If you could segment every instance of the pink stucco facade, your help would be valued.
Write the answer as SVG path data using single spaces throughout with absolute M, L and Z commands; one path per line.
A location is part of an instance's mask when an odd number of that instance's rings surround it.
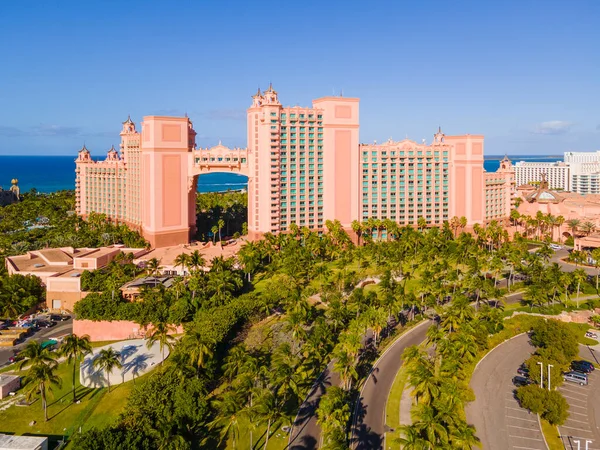
M 430 224 L 440 224 L 453 217 L 466 217 L 469 225 L 509 216 L 514 194 L 514 174 L 508 169 L 489 175 L 483 169 L 484 137 L 480 135 L 445 136 L 439 129 L 430 145 L 409 141 L 361 144 L 359 133 L 359 98 L 325 97 L 314 100 L 311 107 L 283 107 L 277 93 L 271 86 L 265 91 L 256 93 L 247 112 L 247 149 L 230 149 L 221 145 L 208 149 L 195 149 L 195 132 L 188 118 L 148 116 L 143 118 L 141 134 L 130 119 L 123 123 L 121 153 L 111 149 L 105 161 L 94 162 L 85 146 L 77 157 L 77 212 L 85 217 L 92 211 L 104 213 L 113 220 L 124 222 L 139 229 L 155 248 L 187 243 L 195 230 L 195 195 L 198 175 L 211 172 L 233 172 L 248 176 L 248 226 L 251 237 L 287 231 L 292 223 L 316 230 L 323 229 L 326 220 L 338 220 L 348 229 L 354 220 L 362 221 L 369 218 L 391 219 L 403 224 L 414 224 L 420 216 Z
M 144 338 L 151 329 L 151 326 L 143 327 L 136 323 L 131 321 L 102 321 L 80 320 L 73 320 L 73 334 L 80 336 L 88 335 L 92 342 L 121 340 L 130 339 Z M 172 330 L 171 334 L 183 334 L 183 328 L 180 325 Z

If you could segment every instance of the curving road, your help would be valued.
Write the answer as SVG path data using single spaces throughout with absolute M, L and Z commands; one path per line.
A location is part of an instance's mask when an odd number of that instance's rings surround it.
M 539 425 L 537 416 L 521 408 L 514 397 L 514 387 L 512 380 L 517 373 L 517 369 L 536 349 L 531 345 L 527 334 L 523 334 L 505 342 L 495 348 L 482 359 L 473 374 L 470 385 L 476 396 L 476 400 L 466 406 L 467 421 L 475 426 L 477 435 L 481 440 L 482 446 L 485 450 L 527 449 L 547 449 Z
M 329 386 L 340 386 L 341 382 L 338 373 L 333 371 L 333 367 L 334 361 L 331 361 L 312 387 L 304 402 L 301 406 L 295 419 L 290 434 L 288 449 L 293 450 L 314 450 L 318 448 L 320 444 L 320 439 L 321 429 L 317 422 L 316 411 L 321 397 Z
M 419 344 L 425 340 L 427 330 L 431 322 L 426 320 L 401 336 L 386 350 L 374 365 L 372 370 L 364 384 L 353 415 L 354 419 L 352 426 L 352 448 L 359 450 L 370 450 L 383 449 L 385 434 L 385 412 L 387 399 L 396 375 L 402 364 L 401 355 L 407 347 Z

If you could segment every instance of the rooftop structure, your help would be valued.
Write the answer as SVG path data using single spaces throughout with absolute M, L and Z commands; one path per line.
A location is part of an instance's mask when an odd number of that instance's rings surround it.
M 189 118 L 145 116 L 139 133 L 130 118 L 122 124 L 120 153 L 111 147 L 104 161 L 94 162 L 85 146 L 80 150 L 76 163 L 77 212 L 84 217 L 93 211 L 106 214 L 112 220 L 126 223 L 140 230 L 153 247 L 171 247 L 188 242 L 195 231 L 195 197 L 198 176 L 211 172 L 230 172 L 248 175 L 248 227 L 251 239 L 267 233 L 286 232 L 292 223 L 314 230 L 322 230 L 327 220 L 338 220 L 349 230 L 352 222 L 374 217 L 412 225 L 422 216 L 431 225 L 440 224 L 454 216 L 465 216 L 469 225 L 508 217 L 514 189 L 514 176 L 510 167 L 491 176 L 483 170 L 484 137 L 479 135 L 448 136 L 438 130 L 430 144 L 409 141 L 359 144 L 359 99 L 339 96 L 315 99 L 310 107 L 284 107 L 271 85 L 263 92 L 257 91 L 247 112 L 247 149 L 230 149 L 220 144 L 212 148 L 195 149 L 195 133 Z
M 48 450 L 48 438 L 41 436 L 21 436 L 0 434 L 0 450 Z
M 21 377 L 16 375 L 12 375 L 2 374 L 0 377 L 0 399 L 7 397 L 11 393 L 17 391 L 21 386 Z
M 56 248 L 29 251 L 24 255 L 5 257 L 5 263 L 9 274 L 33 275 L 39 277 L 46 287 L 46 300 L 48 308 L 54 310 L 65 310 L 72 311 L 74 303 L 80 300 L 84 295 L 81 290 L 80 276 L 86 270 L 92 271 L 107 266 L 119 253 L 131 254 L 133 258 L 140 258 L 148 250 L 142 249 L 126 248 L 122 246 L 117 245 L 108 247 L 92 248 L 74 248 L 70 247 Z

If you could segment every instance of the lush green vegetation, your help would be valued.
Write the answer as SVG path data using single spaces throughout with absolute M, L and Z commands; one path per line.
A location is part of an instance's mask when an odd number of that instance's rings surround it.
M 252 447 L 281 448 L 286 437 L 278 438 L 282 425 L 289 425 L 312 383 L 332 358 L 342 384 L 329 388 L 317 413 L 323 428 L 323 440 L 329 448 L 348 448 L 348 427 L 361 380 L 368 372 L 381 347 L 403 325 L 425 311 L 437 311 L 441 323 L 427 333 L 431 354 L 413 348 L 406 356 L 407 383 L 412 384 L 416 402 L 413 426 L 404 428 L 402 439 L 418 441 L 426 448 L 466 448 L 478 442 L 473 429 L 466 424 L 462 405 L 473 398 L 467 384 L 474 361 L 506 334 L 517 332 L 530 318 L 504 321 L 503 296 L 517 289 L 526 291 L 525 306 L 533 312 L 556 306 L 571 307 L 573 300 L 595 290 L 595 282 L 577 271 L 567 275 L 549 261 L 551 252 L 545 244 L 531 254 L 526 240 L 518 234 L 511 243 L 498 223 L 475 227 L 473 235 L 463 232 L 465 222 L 457 217 L 440 228 L 428 228 L 422 219 L 417 228 L 401 227 L 390 221 L 372 220 L 351 226 L 362 246 L 356 246 L 338 222 L 328 222 L 322 235 L 291 225 L 289 234 L 267 234 L 262 241 L 246 243 L 235 260 L 215 259 L 208 273 L 199 269 L 203 265 L 184 257 L 180 262 L 190 274 L 167 290 L 160 286 L 144 289 L 139 301 L 129 303 L 122 298 L 117 286 L 138 273 L 128 261 L 117 261 L 106 270 L 85 276 L 85 286 L 95 292 L 76 304 L 76 315 L 92 320 L 132 320 L 143 325 L 154 324 L 153 339 L 173 350 L 165 362 L 132 390 L 122 416 L 72 438 L 74 448 L 201 448 Z M 225 197 L 207 196 L 203 211 L 211 210 L 212 224 L 222 236 L 232 233 L 234 223 L 218 225 L 225 220 L 220 202 Z M 172 325 L 182 324 L 185 332 L 177 342 L 167 336 Z M 360 288 L 358 282 L 372 276 L 376 285 Z M 370 329 L 374 339 L 365 349 L 363 335 Z M 51 377 L 46 377 L 45 386 L 52 385 Z
M 0 259 L 4 268 L 4 256 L 23 254 L 27 251 L 49 247 L 94 247 L 122 243 L 129 247 L 144 247 L 148 244 L 138 233 L 131 230 L 126 226 L 114 224 L 107 220 L 103 214 L 91 214 L 87 221 L 84 221 L 75 214 L 75 196 L 73 191 L 60 191 L 55 193 L 47 194 L 32 192 L 24 194 L 22 202 L 0 207 Z
M 31 275 L 22 275 L 18 274 L 10 276 L 5 272 L 0 272 L 0 315 L 5 318 L 15 318 L 36 306 L 45 297 L 45 291 L 39 278 Z
M 555 390 L 547 391 L 547 384 L 549 380 L 551 387 L 555 389 L 563 383 L 562 373 L 568 372 L 571 361 L 578 355 L 578 337 L 574 329 L 567 324 L 553 320 L 540 321 L 534 326 L 531 341 L 537 348 L 536 352 L 525 363 L 529 371 L 529 376 L 535 384 L 517 388 L 517 397 L 522 406 L 537 414 L 553 425 L 562 425 L 567 418 L 569 405 L 559 391 Z M 540 387 L 542 374 L 539 369 L 540 362 L 545 369 L 550 363 L 553 367 L 550 373 L 550 380 L 546 379 L 548 374 L 544 374 L 545 388 Z
M 198 240 L 206 241 L 247 234 L 247 212 L 248 194 L 245 192 L 237 192 L 231 191 L 229 192 L 198 193 L 196 199 L 197 225 L 197 231 L 196 235 Z

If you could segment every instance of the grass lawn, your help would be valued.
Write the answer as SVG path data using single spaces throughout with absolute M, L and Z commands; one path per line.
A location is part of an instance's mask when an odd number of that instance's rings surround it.
M 386 425 L 397 431 L 387 433 L 386 442 L 387 449 L 400 450 L 400 444 L 394 444 L 393 440 L 401 436 L 397 428 L 401 425 L 400 420 L 400 405 L 401 399 L 407 380 L 407 374 L 405 368 L 401 367 L 395 378 L 388 397 L 386 405 Z
M 563 450 L 564 446 L 561 439 L 560 439 L 558 431 L 556 427 L 551 425 L 550 423 L 545 420 L 541 419 L 542 431 L 543 433 L 549 448 L 549 450 Z
M 44 422 L 44 418 L 41 400 L 37 399 L 29 406 L 15 406 L 16 400 L 24 398 L 23 390 L 18 391 L 16 396 L 0 401 L 0 432 L 21 435 L 25 434 L 34 435 L 38 434 L 50 436 L 51 446 L 66 435 L 69 436 L 80 429 L 84 431 L 95 426 L 100 427 L 113 423 L 125 407 L 129 393 L 133 387 L 133 381 L 112 387 L 109 395 L 108 389 L 97 389 L 87 388 L 79 384 L 79 373 L 76 377 L 76 392 L 80 404 L 73 404 L 71 387 L 72 365 L 65 363 L 59 365 L 57 374 L 62 381 L 62 386 L 53 386 L 53 392 L 47 396 L 48 402 L 48 422 Z M 26 375 L 27 370 L 14 373 L 22 376 Z M 35 425 L 29 425 L 35 420 Z
M 270 435 L 267 450 L 283 450 L 287 447 L 289 434 L 281 431 L 282 423 L 271 424 Z M 227 449 L 250 449 L 250 428 L 249 423 L 246 418 L 241 418 L 239 422 L 239 434 L 235 448 L 233 445 L 233 441 L 230 439 L 227 443 Z M 266 424 L 259 426 L 253 430 L 253 448 L 260 449 L 264 448 L 267 427 Z M 293 419 L 294 418 L 289 418 L 288 425 Z

